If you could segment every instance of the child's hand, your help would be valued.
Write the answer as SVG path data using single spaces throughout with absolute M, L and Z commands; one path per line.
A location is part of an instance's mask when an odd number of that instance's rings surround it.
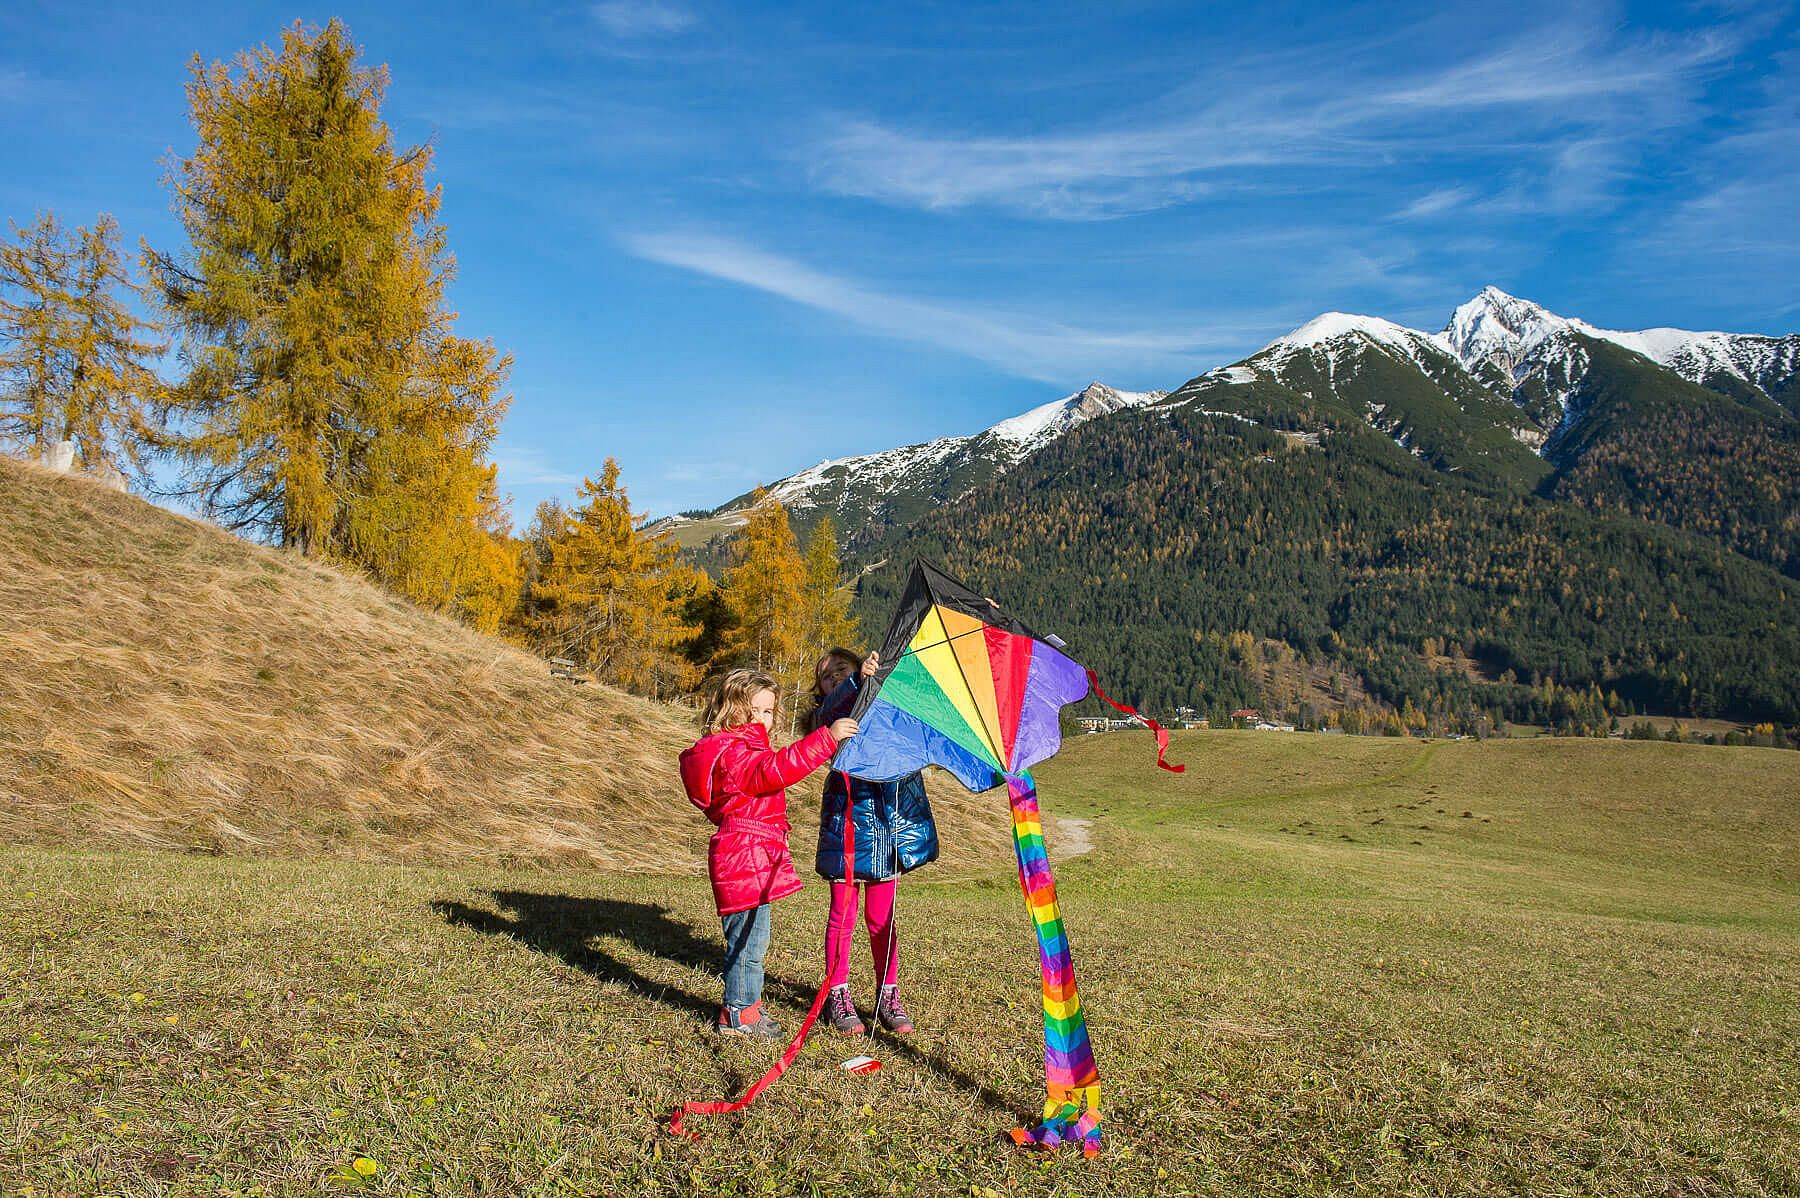
M 829 726 L 830 732 L 834 739 L 840 743 L 857 735 L 859 730 L 857 722 L 850 718 L 843 718 L 832 722 Z
M 861 675 L 864 679 L 872 677 L 879 669 L 880 664 L 879 653 L 872 651 L 863 661 L 860 669 Z

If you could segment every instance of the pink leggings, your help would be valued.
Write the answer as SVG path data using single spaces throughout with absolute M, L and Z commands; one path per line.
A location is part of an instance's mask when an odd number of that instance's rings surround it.
M 864 892 L 863 913 L 870 941 L 875 971 L 886 985 L 896 984 L 899 952 L 893 917 L 894 901 L 897 879 L 884 881 L 863 883 Z M 827 943 L 835 962 L 829 981 L 834 986 L 848 982 L 850 950 L 854 936 L 858 901 L 856 884 L 835 880 L 831 885 L 831 905 L 827 928 Z

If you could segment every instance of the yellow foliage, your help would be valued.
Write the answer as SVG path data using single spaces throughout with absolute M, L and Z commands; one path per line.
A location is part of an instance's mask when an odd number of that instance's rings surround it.
M 90 469 L 103 464 L 140 474 L 158 435 L 152 415 L 162 384 L 144 363 L 167 347 L 157 339 L 158 327 L 135 316 L 127 302 L 142 295 L 118 253 L 118 222 L 103 214 L 92 227 L 65 232 L 47 212 L 25 229 L 14 228 L 17 244 L 0 246 L 0 444 L 9 443 L 40 459 L 59 441 L 73 441 L 79 461 Z
M 190 246 L 186 255 L 145 252 L 163 304 L 183 336 L 191 370 L 173 394 L 188 431 L 179 443 L 202 508 L 227 526 L 355 566 L 416 602 L 494 629 L 517 591 L 517 569 L 487 454 L 510 399 L 503 391 L 511 360 L 488 343 L 454 336 L 445 293 L 455 269 L 438 216 L 440 192 L 428 183 L 430 146 L 398 149 L 379 113 L 387 82 L 385 68 L 362 66 L 347 29 L 335 19 L 322 28 L 290 27 L 278 48 L 263 46 L 227 63 L 193 63 L 187 94 L 198 146 L 172 168 L 170 181 Z
M 532 627 L 541 644 L 584 665 L 598 677 L 637 694 L 669 698 L 693 689 L 699 672 L 679 651 L 701 631 L 682 616 L 704 579 L 698 570 L 677 563 L 674 544 L 644 533 L 644 518 L 632 514 L 616 460 L 608 458 L 599 479 L 585 479 L 575 510 L 552 509 L 549 518 L 560 522 L 543 530 L 545 557 L 532 596 L 538 606 Z
M 782 681 L 790 699 L 811 685 L 806 588 L 807 569 L 781 503 L 761 488 L 755 493 L 745 528 L 731 544 L 732 565 L 725 575 L 721 589 L 734 624 L 726 636 L 724 655 L 729 663 L 766 670 Z

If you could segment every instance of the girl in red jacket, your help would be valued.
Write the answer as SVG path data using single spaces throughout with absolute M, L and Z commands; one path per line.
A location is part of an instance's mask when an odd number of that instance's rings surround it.
M 702 739 L 680 755 L 680 769 L 687 795 L 718 828 L 709 843 L 708 866 L 714 897 L 724 930 L 724 1003 L 715 1027 L 719 1033 L 777 1040 L 782 1031 L 760 1008 L 771 903 L 802 889 L 789 853 L 785 790 L 828 762 L 839 742 L 857 734 L 856 721 L 840 718 L 781 751 L 773 750 L 770 742 L 780 685 L 766 672 L 740 669 L 728 674 L 705 708 Z

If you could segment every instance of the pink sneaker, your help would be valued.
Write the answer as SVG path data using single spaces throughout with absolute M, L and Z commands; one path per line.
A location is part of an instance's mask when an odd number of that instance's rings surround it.
M 777 1040 L 783 1036 L 783 1031 L 775 1021 L 763 1014 L 759 1002 L 738 1012 L 728 1008 L 722 1008 L 715 1026 L 715 1032 L 724 1035 L 734 1035 L 766 1040 Z
M 914 1031 L 914 1026 L 899 1000 L 896 986 L 885 985 L 881 987 L 876 1010 L 876 1019 L 883 1028 L 896 1035 L 911 1035 Z
M 850 994 L 848 984 L 833 987 L 829 995 L 825 1011 L 826 1019 L 834 1031 L 846 1035 L 860 1035 L 865 1033 L 866 1027 L 859 1017 Z

